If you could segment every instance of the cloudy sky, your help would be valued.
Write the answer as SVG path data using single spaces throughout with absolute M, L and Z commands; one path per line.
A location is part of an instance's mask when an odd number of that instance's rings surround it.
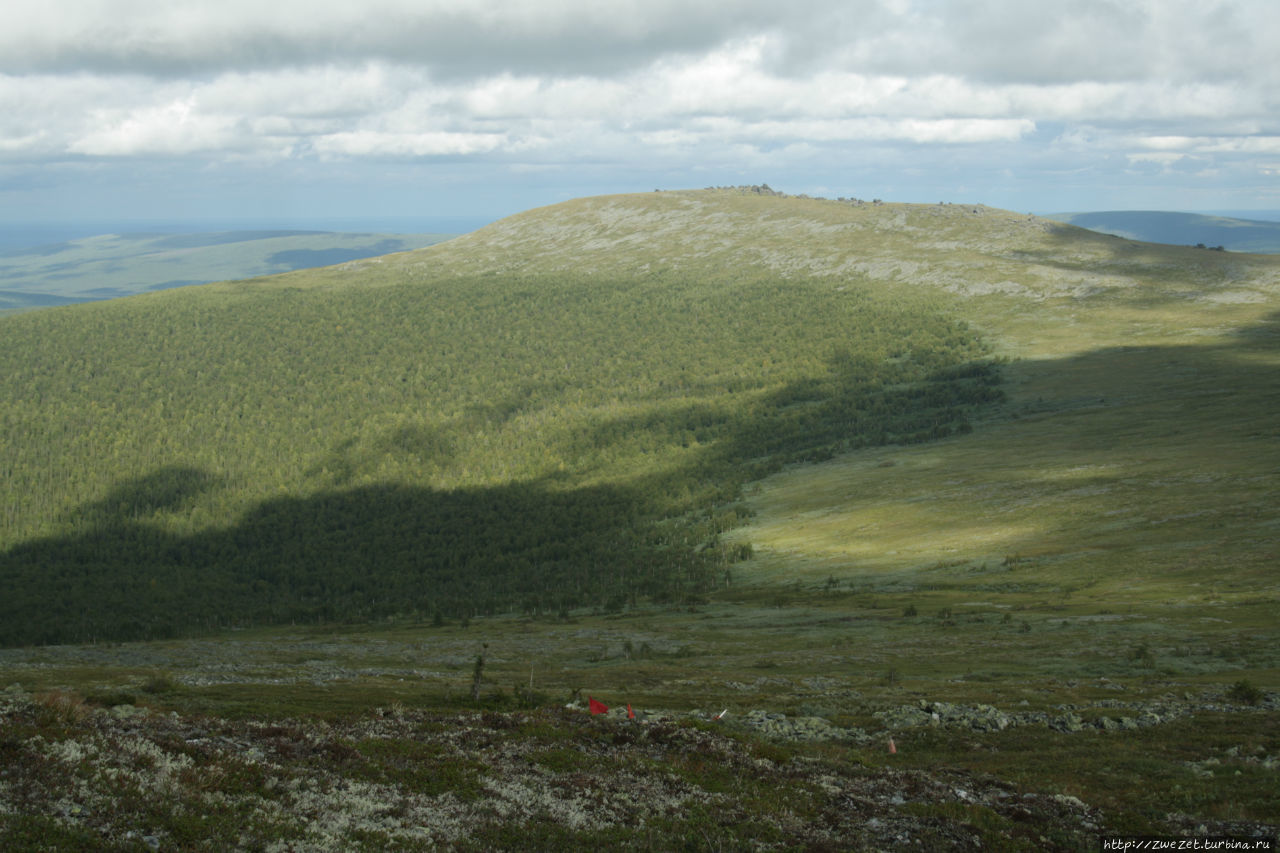
M 788 192 L 907 201 L 969 201 L 1038 212 L 1120 209 L 1280 209 L 1280 2 L 1259 0 L 697 0 L 6 0 L 0 18 L 0 222 L 132 219 L 358 220 L 397 217 L 485 220 L 579 195 L 763 182 Z

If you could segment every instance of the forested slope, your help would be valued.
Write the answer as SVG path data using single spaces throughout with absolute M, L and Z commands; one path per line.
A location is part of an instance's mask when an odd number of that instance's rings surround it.
M 574 270 L 575 245 L 560 245 L 556 263 L 531 260 L 546 244 L 524 239 L 495 262 L 439 247 L 386 260 L 37 312 L 0 320 L 0 431 L 3 436 L 0 641 L 10 644 L 167 636 L 239 624 L 555 610 L 699 595 L 738 554 L 718 544 L 717 533 L 736 522 L 739 486 L 789 461 L 886 441 L 921 441 L 969 428 L 965 413 L 999 396 L 987 346 L 932 289 L 886 288 L 862 275 L 784 274 L 752 257 L 759 234 L 743 233 L 739 263 L 635 263 L 661 244 L 632 227 L 627 240 L 638 255 Z

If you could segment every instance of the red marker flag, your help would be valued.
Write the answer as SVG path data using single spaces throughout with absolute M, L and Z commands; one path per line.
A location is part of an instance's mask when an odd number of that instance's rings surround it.
M 609 712 L 609 707 L 589 696 L 589 709 L 591 714 L 601 714 Z
M 627 708 L 627 712 L 628 719 L 635 719 L 636 716 L 629 702 Z

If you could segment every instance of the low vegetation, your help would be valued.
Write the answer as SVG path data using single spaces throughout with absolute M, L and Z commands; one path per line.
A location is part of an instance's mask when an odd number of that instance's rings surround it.
M 6 651 L 0 665 L 27 684 L 0 694 L 0 743 L 6 763 L 0 791 L 0 839 L 12 850 L 58 845 L 201 848 L 213 845 L 322 849 L 530 849 L 600 840 L 642 849 L 738 847 L 880 849 L 915 843 L 945 849 L 1089 850 L 1107 833 L 1267 836 L 1280 801 L 1279 694 L 1252 688 L 1223 690 L 1151 674 L 1119 652 L 1112 678 L 1044 676 L 1028 661 L 1021 670 L 955 679 L 902 641 L 914 634 L 940 641 L 935 631 L 894 611 L 866 610 L 815 591 L 777 612 L 726 606 L 657 609 L 544 623 L 526 618 L 482 619 L 463 625 L 245 632 L 224 639 Z M 1019 634 L 968 621 L 947 630 L 946 643 L 983 653 L 1009 662 Z M 1058 643 L 1084 641 L 1088 626 L 1055 629 L 1029 617 Z M 880 655 L 896 655 L 902 674 L 895 684 L 882 683 Z M 586 713 L 588 695 L 613 706 L 603 717 Z
M 853 837 L 870 847 L 924 844 L 934 848 L 1074 849 L 1098 830 L 1097 814 L 1074 799 L 1019 791 L 979 776 L 954 771 L 942 779 L 918 770 L 860 765 L 812 750 L 766 746 L 684 721 L 667 720 L 641 725 L 591 719 L 582 713 L 561 711 L 432 713 L 390 706 L 365 717 L 327 722 L 123 716 L 94 710 L 69 718 L 47 696 L 6 701 L 3 720 L 10 738 L 5 743 L 6 777 L 21 792 L 3 805 L 22 810 L 0 817 L 0 841 L 9 849 L 260 849 L 431 850 L 555 849 L 592 842 L 636 849 L 808 848 L 845 849 Z

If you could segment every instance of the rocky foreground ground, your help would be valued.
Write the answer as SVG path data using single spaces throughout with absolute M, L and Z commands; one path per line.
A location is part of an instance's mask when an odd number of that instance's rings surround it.
M 800 750 L 760 736 L 778 716 L 758 715 L 739 724 L 657 714 L 642 722 L 570 708 L 439 713 L 394 706 L 336 721 L 313 719 L 229 719 L 168 713 L 127 705 L 97 708 L 68 693 L 29 694 L 15 687 L 0 695 L 0 848 L 15 849 L 215 850 L 554 849 L 591 844 L 643 850 L 704 849 L 902 850 L 970 849 L 1091 850 L 1110 829 L 1107 815 L 1072 796 L 1025 790 L 996 778 L 952 770 L 925 771 L 864 764 L 848 749 Z M 1218 822 L 1168 826 L 1170 831 L 1275 837 L 1275 825 Z

